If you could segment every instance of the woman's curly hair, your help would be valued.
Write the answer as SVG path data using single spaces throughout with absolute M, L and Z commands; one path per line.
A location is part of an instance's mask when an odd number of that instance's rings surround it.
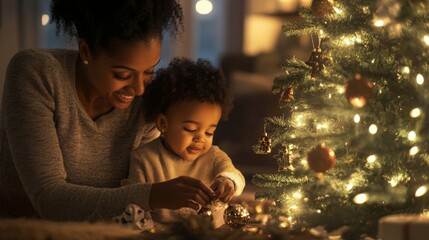
M 150 122 L 154 121 L 159 114 L 165 114 L 169 107 L 177 103 L 190 100 L 197 100 L 214 104 L 220 104 L 222 111 L 222 119 L 226 120 L 229 113 L 232 108 L 233 102 L 233 96 L 230 82 L 224 76 L 221 70 L 215 67 L 207 60 L 199 59 L 195 62 L 186 58 L 174 58 L 170 63 L 168 67 L 157 70 L 155 78 L 147 87 L 143 96 L 143 110 L 146 121 Z
M 172 36 L 175 36 L 183 31 L 183 11 L 181 6 L 177 0 L 52 0 L 51 7 L 52 22 L 56 22 L 57 34 L 62 31 L 73 38 L 82 38 L 86 40 L 91 50 L 97 51 L 99 47 L 104 48 L 109 47 L 112 40 L 122 40 L 128 42 L 140 40 L 148 41 L 154 37 L 158 37 L 162 38 L 163 31 L 168 30 Z

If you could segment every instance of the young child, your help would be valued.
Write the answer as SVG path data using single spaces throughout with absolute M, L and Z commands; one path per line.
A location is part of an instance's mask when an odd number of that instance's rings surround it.
M 213 212 L 213 224 L 216 228 L 223 224 L 223 213 L 224 207 L 219 207 L 219 202 L 226 203 L 233 197 L 242 193 L 245 183 L 244 178 L 240 171 L 235 168 L 230 158 L 218 147 L 212 145 L 214 132 L 221 118 L 226 119 L 228 114 L 232 107 L 232 94 L 229 83 L 224 77 L 220 70 L 212 66 L 208 61 L 200 59 L 196 62 L 183 58 L 174 58 L 167 68 L 158 70 L 152 83 L 148 85 L 143 97 L 143 105 L 145 117 L 148 122 L 155 122 L 157 129 L 161 132 L 161 136 L 149 143 L 140 146 L 132 152 L 128 179 L 122 181 L 123 185 L 138 183 L 156 183 L 184 176 L 195 178 L 210 186 L 213 191 L 213 204 L 198 207 L 208 208 Z M 160 224 L 167 223 L 177 220 L 181 217 L 198 213 L 189 207 L 176 210 L 162 209 L 156 209 L 150 212 L 153 221 Z M 165 193 L 166 198 L 175 198 L 174 193 Z

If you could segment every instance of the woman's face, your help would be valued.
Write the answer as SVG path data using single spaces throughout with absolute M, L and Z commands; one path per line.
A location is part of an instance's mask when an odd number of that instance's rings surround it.
M 98 54 L 88 54 L 88 64 L 83 66 L 87 69 L 87 80 L 85 89 L 89 90 L 91 96 L 95 99 L 100 100 L 102 104 L 120 109 L 124 109 L 128 108 L 135 97 L 144 94 L 145 86 L 151 82 L 156 66 L 160 62 L 161 43 L 160 39 L 154 38 L 148 42 L 142 41 L 127 43 L 118 41 L 114 41 L 111 48 L 101 50 Z

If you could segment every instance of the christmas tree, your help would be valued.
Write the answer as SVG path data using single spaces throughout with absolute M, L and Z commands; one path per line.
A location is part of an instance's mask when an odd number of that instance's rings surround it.
M 279 106 L 285 113 L 281 116 L 269 116 L 265 119 L 264 134 L 254 148 L 256 153 L 271 154 L 280 167 L 271 174 L 254 174 L 252 182 L 263 189 L 255 194 L 258 200 L 273 200 L 277 203 L 271 215 L 286 217 L 291 227 L 308 227 L 323 226 L 329 231 L 345 226 L 349 228 L 343 235 L 343 239 L 358 239 L 363 236 L 376 237 L 378 220 L 383 216 L 401 213 L 414 213 L 425 214 L 429 208 L 429 150 L 428 117 L 424 115 L 428 109 L 428 85 L 424 78 L 429 78 L 429 4 L 427 0 L 339 0 L 329 1 L 314 0 L 312 6 L 299 10 L 302 21 L 285 24 L 282 30 L 286 36 L 310 36 L 313 44 L 313 50 L 309 59 L 287 58 L 283 65 L 284 72 L 274 80 L 272 91 L 279 96 Z

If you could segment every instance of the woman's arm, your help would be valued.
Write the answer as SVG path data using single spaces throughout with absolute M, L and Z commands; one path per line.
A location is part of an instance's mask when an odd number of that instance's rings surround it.
M 143 206 L 149 202 L 150 185 L 142 184 L 117 188 L 102 188 L 68 183 L 65 162 L 71 156 L 64 156 L 57 134 L 57 124 L 54 120 L 55 114 L 63 114 L 58 112 L 59 104 L 56 100 L 55 89 L 51 78 L 59 78 L 58 81 L 65 81 L 63 70 L 58 62 L 33 51 L 19 53 L 12 59 L 8 69 L 4 89 L 2 107 L 2 116 L 13 163 L 19 176 L 21 183 L 35 210 L 42 218 L 58 220 L 73 220 L 106 219 L 119 214 L 130 203 L 136 203 Z M 91 159 L 84 159 L 85 164 L 91 165 Z M 94 173 L 95 178 L 98 173 Z

